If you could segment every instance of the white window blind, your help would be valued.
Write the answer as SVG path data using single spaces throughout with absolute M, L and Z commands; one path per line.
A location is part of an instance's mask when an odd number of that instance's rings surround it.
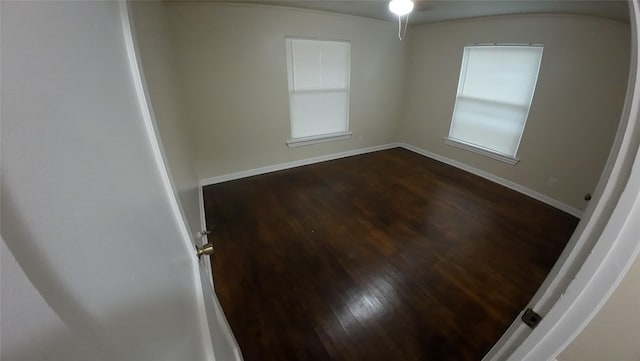
M 293 139 L 338 135 L 344 135 L 348 132 L 350 53 L 350 43 L 346 42 L 292 38 L 287 38 L 286 42 L 291 128 L 291 135 Z
M 473 146 L 515 159 L 533 97 L 543 50 L 542 46 L 505 46 L 465 46 L 455 106 L 449 135 L 449 139 Z

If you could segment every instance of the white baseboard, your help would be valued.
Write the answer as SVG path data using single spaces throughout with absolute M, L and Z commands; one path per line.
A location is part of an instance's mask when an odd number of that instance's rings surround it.
M 521 193 L 561 210 L 578 218 L 582 217 L 582 211 L 564 203 L 538 192 L 511 181 L 500 177 L 457 161 L 405 143 L 399 143 L 398 145 L 403 148 L 441 162 L 452 166 L 476 175 Z
M 400 147 L 441 162 L 476 175 L 526 195 L 563 211 L 581 219 L 582 211 L 543 194 L 508 180 L 449 158 L 428 151 L 405 143 L 390 143 L 388 144 L 336 153 L 279 164 L 252 169 L 208 178 L 200 180 L 200 185 L 205 186 L 277 171 L 327 161 L 383 150 Z
M 200 180 L 200 185 L 205 186 L 248 177 L 297 167 L 321 162 L 343 158 L 377 151 L 399 147 L 400 143 L 392 143 L 382 145 L 358 149 L 310 158 L 284 163 L 247 170 L 208 178 Z

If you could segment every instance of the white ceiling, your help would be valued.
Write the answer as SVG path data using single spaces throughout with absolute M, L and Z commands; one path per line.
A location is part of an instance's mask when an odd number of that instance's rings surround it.
M 588 15 L 611 19 L 628 23 L 629 17 L 627 1 L 621 0 L 603 0 L 595 1 L 573 0 L 550 1 L 542 0 L 416 0 L 418 10 L 413 12 L 410 17 L 410 25 L 420 24 L 484 16 L 513 14 L 552 13 Z M 218 2 L 245 3 L 254 3 L 311 9 L 347 14 L 392 21 L 396 21 L 396 17 L 388 11 L 388 0 L 228 0 Z M 219 0 L 200 0 L 198 1 L 217 2 Z

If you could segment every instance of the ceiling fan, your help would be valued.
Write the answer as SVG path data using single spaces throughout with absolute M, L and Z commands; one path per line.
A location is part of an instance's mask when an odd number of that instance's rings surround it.
M 391 0 L 388 5 L 390 11 L 398 16 L 398 36 L 401 41 L 406 33 L 406 28 L 407 30 L 409 16 L 412 11 L 424 11 L 429 10 L 430 6 L 429 2 L 426 0 Z M 405 16 L 405 20 L 404 31 L 402 31 L 402 17 Z
M 389 10 L 398 15 L 404 15 L 409 13 L 413 11 L 425 11 L 430 10 L 431 6 L 431 1 L 427 0 L 391 0 L 389 3 Z

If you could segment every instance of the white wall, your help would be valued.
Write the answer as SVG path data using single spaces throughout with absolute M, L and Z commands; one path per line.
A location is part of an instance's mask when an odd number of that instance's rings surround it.
M 125 45 L 119 2 L 1 1 L 1 108 L 2 131 L 0 135 L 2 188 L 1 234 L 12 256 L 6 269 L 4 263 L 8 255 L 2 254 L 2 359 L 16 361 L 41 360 L 44 354 L 51 360 L 73 360 L 85 355 L 72 345 L 79 344 L 96 353 L 83 359 L 100 360 L 203 360 L 207 357 L 208 331 L 203 326 L 193 249 L 183 236 L 160 174 L 137 99 Z M 29 286 L 19 270 L 28 278 Z
M 586 192 L 593 192 L 605 163 L 618 125 L 625 94 L 629 59 L 629 25 L 590 17 L 553 15 L 527 15 L 492 17 L 415 26 L 409 29 L 409 63 L 406 74 L 407 100 L 399 131 L 399 140 L 496 175 L 541 193 L 575 208 L 583 210 L 587 204 L 583 199 Z M 489 42 L 510 43 L 543 43 L 545 47 L 535 95 L 518 154 L 521 163 L 513 166 L 445 144 L 441 138 L 448 136 L 464 45 Z M 553 186 L 547 183 L 550 178 L 558 179 Z
M 178 193 L 183 211 L 193 234 L 201 230 L 199 197 L 200 187 L 193 160 L 191 129 L 187 121 L 180 93 L 176 91 L 176 83 L 172 62 L 173 56 L 169 41 L 168 22 L 165 3 L 158 1 L 132 1 L 132 7 L 136 34 L 142 66 L 150 98 L 150 102 L 153 109 L 164 151 L 173 182 Z
M 629 54 L 629 26 L 618 22 L 583 16 L 545 15 L 502 16 L 416 26 L 411 27 L 404 42 L 397 40 L 395 24 L 355 17 L 302 10 L 254 5 L 174 2 L 168 3 L 173 66 L 194 141 L 193 155 L 197 172 L 200 179 L 328 154 L 400 141 L 496 175 L 580 210 L 586 207 L 585 194 L 593 192 L 612 144 L 624 98 Z M 464 45 L 478 42 L 545 43 L 543 61 L 535 97 L 518 155 L 522 162 L 513 166 L 447 145 L 441 139 L 448 134 Z M 290 149 L 284 143 L 290 136 L 284 40 L 286 36 L 352 40 L 352 62 L 350 126 L 355 135 L 350 139 Z
M 640 313 L 637 309 L 640 305 L 640 258 L 637 258 L 631 268 L 615 291 L 595 317 L 570 345 L 557 357 L 557 361 L 599 361 L 604 360 L 627 361 L 640 361 L 640 344 L 638 340 L 640 336 L 639 326 L 640 322 Z
M 182 81 L 179 92 L 183 94 L 196 140 L 195 156 L 198 175 L 203 178 L 337 152 L 394 142 L 401 98 L 404 63 L 404 43 L 398 41 L 396 23 L 319 12 L 254 5 L 239 5 L 189 2 L 183 3 L 174 2 L 169 5 L 177 74 Z M 287 77 L 285 58 L 285 40 L 287 36 L 309 37 L 352 41 L 352 52 L 350 114 L 350 128 L 354 134 L 351 139 L 289 149 L 285 143 L 290 137 Z
M 3 238 L 0 250 L 0 344 L 0 359 L 9 361 L 16 360 L 63 360 L 74 361 L 97 360 L 102 358 L 89 344 L 85 344 L 80 341 L 49 306 L 26 276 L 7 247 Z

